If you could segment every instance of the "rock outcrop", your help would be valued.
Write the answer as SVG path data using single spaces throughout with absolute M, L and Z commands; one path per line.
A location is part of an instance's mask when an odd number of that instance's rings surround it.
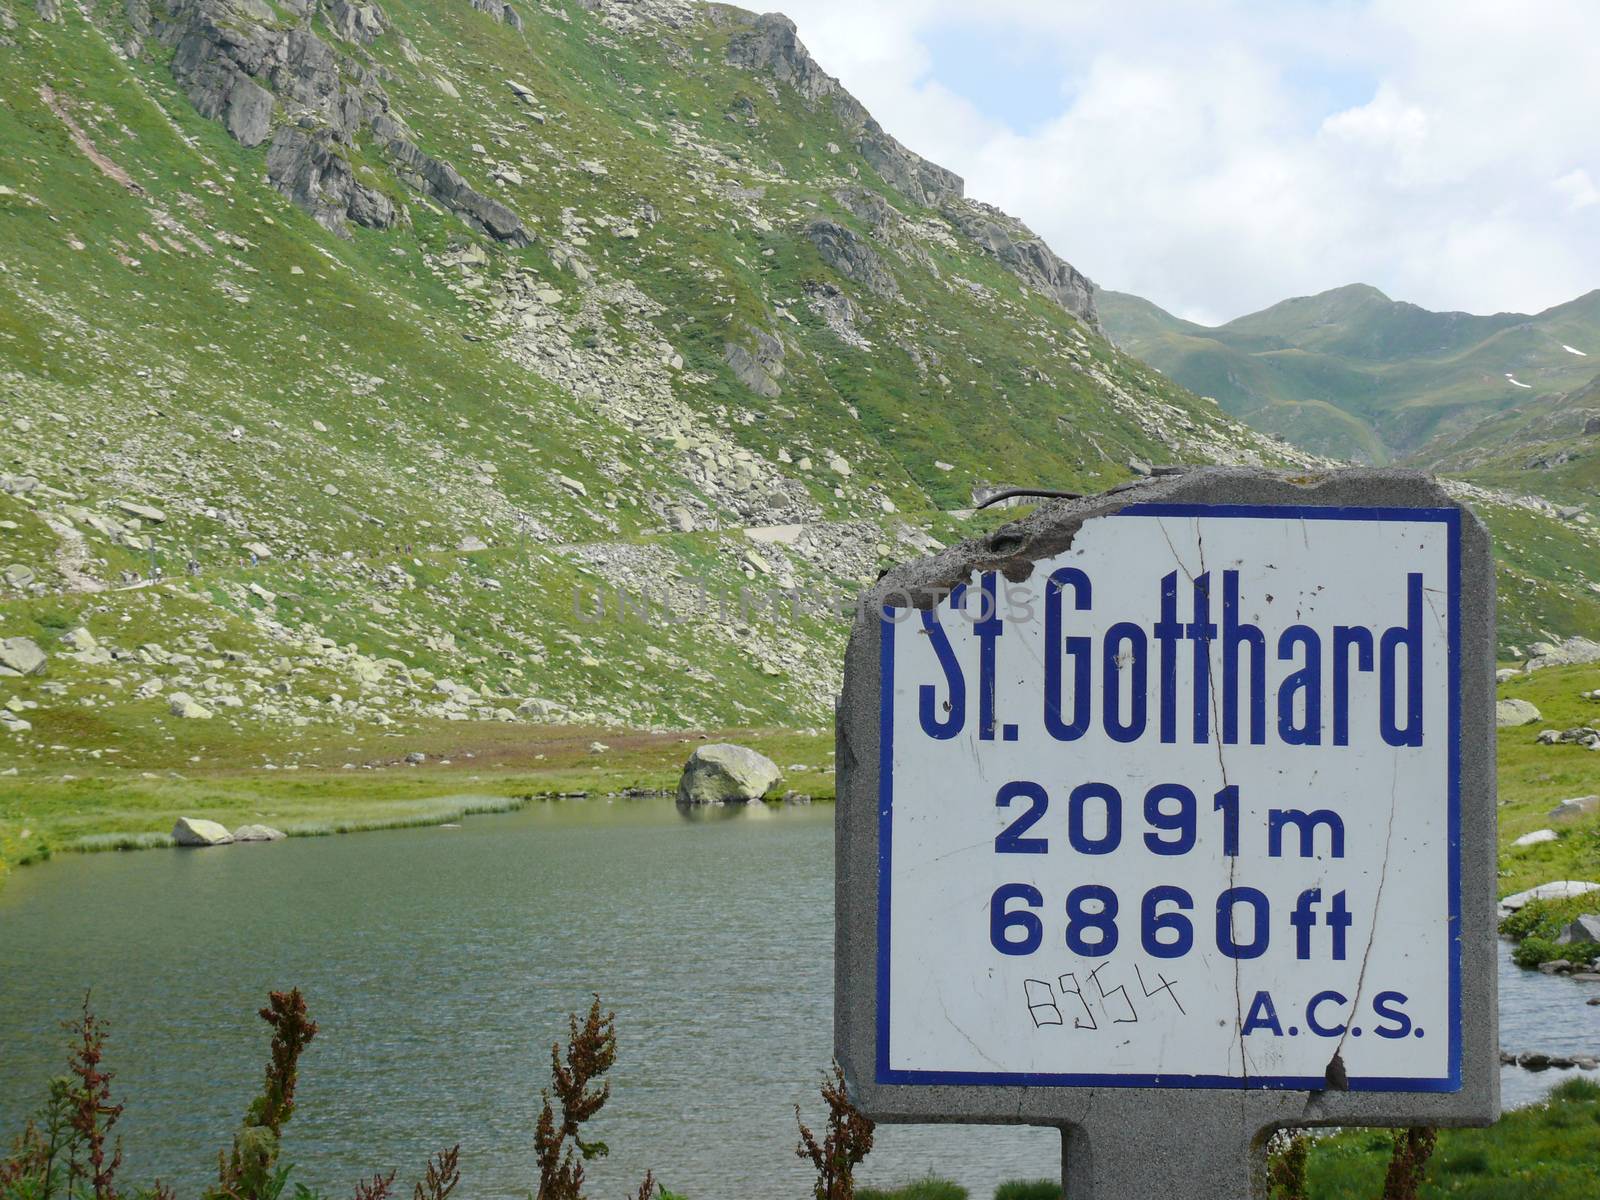
M 784 372 L 784 346 L 780 339 L 764 330 L 752 328 L 747 330 L 751 345 L 731 340 L 725 344 L 725 358 L 737 379 L 757 394 L 770 398 L 779 396 L 782 390 L 779 381 Z
M 472 7 L 493 17 L 504 24 L 519 31 L 523 28 L 522 19 L 511 5 L 500 0 L 470 0 Z
M 965 201 L 945 206 L 944 215 L 966 235 L 1032 289 L 1052 299 L 1093 328 L 1100 329 L 1093 284 L 1070 264 L 1059 258 L 1045 242 L 1020 221 L 987 204 Z
M 913 153 L 887 134 L 853 95 L 816 63 L 797 35 L 795 24 L 778 12 L 755 17 L 752 27 L 731 37 L 725 54 L 730 65 L 764 74 L 796 91 L 810 106 L 829 99 L 839 120 L 856 135 L 856 149 L 884 181 L 916 206 L 934 208 L 1032 289 L 1049 297 L 1097 331 L 1100 327 L 1092 282 L 1054 252 L 1023 223 L 993 207 L 963 200 L 964 183 L 958 175 Z M 867 189 L 851 189 L 848 199 L 840 197 L 856 216 L 880 230 L 893 215 L 887 203 Z
M 388 26 L 387 20 L 381 9 L 374 5 L 353 4 L 346 0 L 331 0 L 327 7 L 327 12 L 330 23 L 342 39 L 366 44 L 370 43 L 387 30 Z
M 527 245 L 530 239 L 520 219 L 508 208 L 471 188 L 449 164 L 425 154 L 414 144 L 402 138 L 393 138 L 387 144 L 387 150 L 397 175 L 407 185 L 436 199 L 445 207 L 455 212 L 475 228 L 511 245 Z
M 816 220 L 806 226 L 805 235 L 816 248 L 823 260 L 842 275 L 881 296 L 898 297 L 899 288 L 894 276 L 865 240 L 848 228 L 827 220 Z
M 357 176 L 358 134 L 370 130 L 400 180 L 460 216 L 470 227 L 517 246 L 529 241 L 523 222 L 512 211 L 469 186 L 454 168 L 417 148 L 403 119 L 393 110 L 374 70 L 337 50 L 317 34 L 309 21 L 284 29 L 265 0 L 169 0 L 168 18 L 159 29 L 163 42 L 175 47 L 170 71 L 202 116 L 219 121 L 242 145 L 254 147 L 270 139 L 266 171 L 271 184 L 329 229 L 342 232 L 348 222 L 379 230 L 394 226 L 402 216 L 391 197 Z M 342 40 L 369 45 L 388 31 L 388 19 L 378 6 L 326 0 L 327 20 Z M 305 0 L 301 15 L 308 16 L 317 0 Z
M 743 746 L 713 743 L 697 747 L 686 764 L 677 791 L 677 803 L 685 805 L 743 803 L 758 800 L 782 778 L 781 771 L 772 761 L 758 752 Z
M 917 205 L 931 208 L 963 194 L 963 181 L 958 175 L 913 153 L 884 131 L 861 103 L 818 65 L 798 37 L 795 24 L 780 13 L 767 13 L 755 18 L 752 27 L 731 37 L 725 50 L 728 63 L 739 68 L 764 73 L 792 88 L 811 106 L 829 99 L 840 122 L 855 135 L 857 149 L 883 180 Z
M 268 176 L 279 190 L 328 229 L 339 231 L 348 220 L 369 228 L 386 229 L 396 224 L 396 209 L 386 195 L 357 181 L 347 157 L 341 153 L 332 130 L 327 127 L 307 129 L 285 124 L 274 136 L 267 155 Z

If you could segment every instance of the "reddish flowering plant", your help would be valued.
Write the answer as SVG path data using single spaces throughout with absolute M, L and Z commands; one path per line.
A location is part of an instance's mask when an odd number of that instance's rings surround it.
M 445 1200 L 460 1182 L 459 1159 L 459 1143 L 450 1149 L 433 1154 L 427 1163 L 424 1178 L 415 1184 L 413 1200 Z
M 86 992 L 80 1017 L 66 1026 L 77 1038 L 69 1059 L 69 1070 L 73 1080 L 68 1091 L 71 1101 L 69 1123 L 72 1134 L 68 1188 L 69 1192 L 80 1180 L 88 1180 L 94 1200 L 117 1200 L 114 1178 L 122 1160 L 121 1141 L 117 1139 L 108 1156 L 107 1149 L 108 1135 L 123 1111 L 123 1105 L 111 1103 L 110 1085 L 114 1073 L 102 1069 L 107 1025 L 90 1010 L 90 997 Z
M 392 1170 L 387 1174 L 374 1174 L 371 1179 L 358 1181 L 354 1190 L 354 1200 L 390 1200 L 392 1193 L 392 1186 L 396 1172 Z
M 610 1152 L 604 1141 L 583 1141 L 580 1128 L 603 1108 L 610 1096 L 610 1083 L 600 1081 L 614 1063 L 616 1054 L 615 1013 L 603 1013 L 597 994 L 581 1027 L 576 1014 L 569 1015 L 569 1039 L 564 1060 L 560 1043 L 551 1045 L 551 1088 L 542 1091 L 543 1106 L 535 1129 L 535 1149 L 540 1172 L 537 1200 L 583 1200 L 584 1163 Z M 647 1173 L 636 1200 L 648 1200 L 655 1188 L 654 1174 Z M 558 1119 L 551 1097 L 552 1090 L 561 1111 Z
M 306 1001 L 297 987 L 287 992 L 269 993 L 269 1004 L 258 1013 L 273 1029 L 264 1091 L 252 1107 L 253 1123 L 270 1129 L 276 1135 L 293 1114 L 299 1057 L 318 1032 L 318 1026 L 309 1016 Z
M 1437 1140 L 1437 1130 L 1430 1127 L 1413 1127 L 1396 1131 L 1391 1158 L 1385 1179 L 1382 1200 L 1416 1200 Z
M 830 1110 L 823 1139 L 819 1141 L 800 1117 L 799 1106 L 795 1109 L 800 1137 L 796 1152 L 798 1157 L 810 1160 L 819 1175 L 813 1189 L 816 1200 L 854 1200 L 853 1171 L 872 1149 L 875 1125 L 872 1120 L 854 1106 L 849 1097 L 842 1068 L 835 1061 L 831 1078 L 824 1076 L 820 1094 Z

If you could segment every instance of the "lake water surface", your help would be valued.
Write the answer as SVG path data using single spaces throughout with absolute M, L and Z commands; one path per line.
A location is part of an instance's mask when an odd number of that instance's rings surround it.
M 693 1200 L 771 1200 L 808 1195 L 809 1168 L 795 1158 L 794 1103 L 820 1121 L 816 1085 L 832 1051 L 832 805 L 763 809 L 689 822 L 667 801 L 588 800 L 536 803 L 516 814 L 470 819 L 462 829 L 421 829 L 205 851 L 76 856 L 14 874 L 0 897 L 0 1140 L 15 1133 L 65 1059 L 59 1022 L 92 987 L 95 1009 L 109 1019 L 130 1182 L 168 1179 L 190 1198 L 213 1177 L 215 1160 L 261 1080 L 268 1030 L 254 1015 L 269 989 L 301 986 L 322 1029 L 303 1061 L 298 1113 L 286 1131 L 286 1156 L 306 1183 L 342 1196 L 361 1174 L 398 1167 L 405 1182 L 431 1149 L 462 1142 L 463 1200 L 516 1196 L 534 1189 L 532 1133 L 552 1042 L 595 990 L 616 1010 L 620 1044 L 612 1100 L 594 1126 L 613 1154 L 591 1166 L 592 1195 L 629 1195 L 646 1168 Z M 1060 1137 L 1046 1129 L 883 1126 L 862 1174 L 868 1182 L 897 1183 L 931 1172 L 959 1180 L 984 1200 L 1002 1178 L 1056 1175 Z M 1600 1042 L 1600 1008 L 1584 1007 L 1580 985 L 1521 972 L 1502 962 L 1502 1036 L 1507 1049 L 1594 1053 Z M 1559 1075 L 1504 1072 L 1506 1104 L 1536 1099 Z

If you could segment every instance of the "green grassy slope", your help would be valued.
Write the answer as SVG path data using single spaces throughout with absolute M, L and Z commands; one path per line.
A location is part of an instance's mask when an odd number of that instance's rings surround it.
M 335 4 L 295 10 L 224 0 L 218 20 L 243 36 L 305 30 L 332 53 L 341 94 L 402 119 L 407 139 L 520 219 L 528 245 L 497 240 L 405 181 L 371 123 L 332 147 L 351 177 L 395 206 L 391 229 L 318 221 L 268 184 L 268 145 L 245 146 L 200 113 L 174 80 L 171 47 L 152 35 L 130 54 L 132 8 L 107 0 L 64 5 L 58 21 L 0 0 L 0 527 L 0 638 L 31 637 L 52 657 L 44 676 L 0 685 L 26 729 L 0 729 L 0 767 L 50 777 L 160 741 L 258 765 L 314 735 L 409 737 L 457 720 L 623 727 L 804 726 L 826 723 L 846 625 L 817 606 L 849 595 L 883 565 L 999 523 L 1000 514 L 963 515 L 976 486 L 1004 483 L 1099 489 L 1130 477 L 1130 462 L 1292 461 L 1293 456 L 1125 354 L 959 228 L 979 211 L 954 196 L 911 195 L 878 175 L 881 153 L 842 94 L 798 90 L 780 70 L 734 66 L 729 45 L 760 30 L 749 13 L 676 3 L 524 5 L 519 28 L 462 0 L 393 0 L 375 37 L 342 37 Z M 278 93 L 270 128 L 324 127 L 325 111 L 290 99 L 291 85 L 262 76 Z M 851 232 L 858 263 L 825 259 L 814 221 Z M 764 348 L 776 387 L 753 387 L 733 363 Z M 790 593 L 781 613 L 741 604 L 741 591 Z M 171 714 L 175 691 L 214 713 L 204 725 Z M 617 619 L 617 590 L 650 600 Z
M 1483 419 L 1523 405 L 1531 398 L 1567 391 L 1589 380 L 1600 357 L 1600 290 L 1535 315 L 1438 313 L 1392 300 L 1367 285 L 1350 285 L 1313 296 L 1294 298 L 1212 329 L 1183 321 L 1138 298 L 1103 291 L 1099 305 L 1106 328 L 1117 343 L 1200 393 L 1214 396 L 1227 411 L 1318 453 L 1380 464 L 1415 454 L 1434 438 L 1455 436 Z

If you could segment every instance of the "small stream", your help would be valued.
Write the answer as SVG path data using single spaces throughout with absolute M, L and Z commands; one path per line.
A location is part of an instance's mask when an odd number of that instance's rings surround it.
M 0 1138 L 10 1140 L 63 1065 L 61 1022 L 92 987 L 95 1007 L 110 1023 L 129 1185 L 161 1176 L 190 1198 L 212 1179 L 216 1160 L 260 1081 L 268 1036 L 254 1014 L 269 989 L 300 985 L 322 1029 L 303 1064 L 299 1111 L 286 1131 L 286 1156 L 305 1183 L 344 1196 L 358 1176 L 396 1166 L 407 1181 L 430 1150 L 462 1141 L 463 1200 L 524 1195 L 534 1186 L 532 1132 L 551 1043 L 597 987 L 617 1013 L 620 1047 L 612 1099 L 593 1131 L 614 1149 L 591 1169 L 591 1195 L 630 1195 L 646 1168 L 692 1200 L 772 1200 L 809 1194 L 809 1172 L 795 1156 L 794 1103 L 818 1120 L 817 1083 L 832 1051 L 832 806 L 760 808 L 722 820 L 684 821 L 669 801 L 593 801 L 533 804 L 518 813 L 470 819 L 459 829 L 419 829 L 203 851 L 73 856 L 14 874 L 0 895 Z M 1059 1170 L 1059 1135 L 1039 1128 L 881 1127 L 864 1180 L 887 1185 L 934 1173 L 956 1179 L 985 1200 L 1003 1178 L 1052 1176 Z M 1595 987 L 1517 970 L 1505 947 L 1501 964 L 1502 1040 L 1508 1050 L 1600 1052 L 1600 1009 L 1582 1003 Z M 1506 1105 L 1534 1101 L 1566 1073 L 1503 1069 Z
M 1503 1050 L 1517 1054 L 1534 1051 L 1563 1056 L 1584 1055 L 1600 1058 L 1600 1006 L 1587 1006 L 1586 999 L 1600 994 L 1600 986 L 1575 982 L 1568 977 L 1546 975 L 1517 967 L 1511 958 L 1512 943 L 1502 938 L 1499 944 L 1499 985 L 1500 1041 Z M 1564 1078 L 1580 1074 L 1600 1084 L 1600 1071 L 1550 1069 L 1536 1073 L 1513 1065 L 1501 1067 L 1502 1104 L 1506 1109 L 1537 1101 Z

